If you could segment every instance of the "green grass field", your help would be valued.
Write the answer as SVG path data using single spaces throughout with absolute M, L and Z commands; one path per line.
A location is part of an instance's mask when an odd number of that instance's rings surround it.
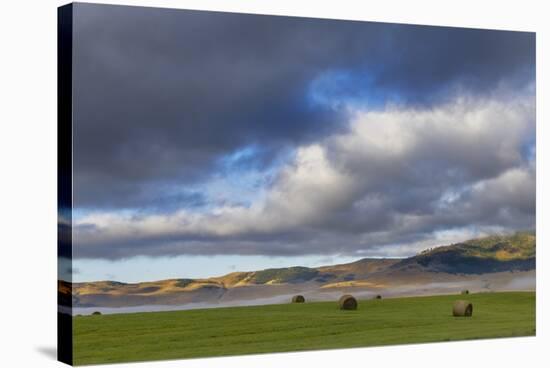
M 76 365 L 151 360 L 189 358 L 227 355 L 358 347 L 502 337 L 535 335 L 535 292 L 512 292 L 507 293 L 485 293 L 464 295 L 421 297 L 359 301 L 359 309 L 355 311 L 342 311 L 337 309 L 336 302 L 328 302 L 211 309 L 74 317 L 74 361 Z M 472 318 L 452 317 L 451 313 L 453 300 L 466 299 L 473 303 L 474 311 Z

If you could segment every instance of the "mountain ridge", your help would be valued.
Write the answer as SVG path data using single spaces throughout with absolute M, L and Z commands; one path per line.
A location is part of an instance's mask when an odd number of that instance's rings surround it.
M 213 302 L 229 294 L 237 298 L 241 296 L 249 297 L 256 295 L 264 296 L 297 290 L 338 290 L 344 288 L 380 289 L 418 282 L 429 282 L 458 279 L 462 277 L 503 272 L 517 272 L 534 270 L 536 265 L 536 234 L 528 232 L 520 232 L 510 235 L 490 236 L 433 248 L 407 258 L 364 258 L 350 263 L 322 266 L 313 268 L 300 266 L 231 273 L 217 277 L 172 279 L 135 283 L 125 283 L 114 281 L 72 283 L 72 304 L 80 306 L 108 305 L 122 303 L 133 305 L 162 303 L 175 304 L 208 301 Z

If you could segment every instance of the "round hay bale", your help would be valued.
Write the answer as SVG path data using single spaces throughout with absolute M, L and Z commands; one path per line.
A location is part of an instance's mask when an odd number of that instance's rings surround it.
M 466 295 L 469 294 L 469 290 L 462 290 L 461 293 L 462 295 Z
M 382 296 L 380 295 L 376 295 L 374 299 L 382 299 Z
M 473 306 L 471 302 L 463 300 L 458 300 L 454 302 L 453 309 L 453 316 L 458 317 L 468 317 L 472 316 L 473 310 Z
M 94 315 L 101 315 L 101 312 L 97 311 L 95 311 L 91 314 Z
M 343 310 L 356 310 L 358 305 L 357 300 L 351 295 L 347 295 L 347 294 L 340 297 L 339 302 L 339 308 Z
M 291 303 L 304 303 L 305 301 L 305 300 L 304 296 L 300 295 L 296 295 L 294 296 L 293 296 L 291 301 L 293 302 Z

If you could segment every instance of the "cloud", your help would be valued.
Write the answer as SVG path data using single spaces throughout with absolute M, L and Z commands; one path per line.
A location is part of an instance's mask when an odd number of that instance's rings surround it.
M 180 186 L 201 186 L 218 169 L 220 160 L 250 146 L 261 147 L 253 156 L 253 164 L 261 170 L 278 166 L 281 155 L 297 146 L 306 147 L 346 129 L 349 113 L 344 107 L 351 101 L 379 108 L 389 100 L 424 109 L 447 102 L 455 88 L 462 88 L 474 97 L 491 93 L 503 84 L 512 89 L 520 89 L 534 80 L 535 60 L 535 36 L 529 33 L 328 20 L 86 4 L 76 4 L 74 30 L 74 202 L 77 207 L 104 210 L 155 208 L 158 213 L 169 203 L 197 203 L 197 198 L 181 198 Z
M 383 254 L 392 255 L 409 253 L 443 239 L 462 239 L 467 236 L 535 227 L 535 169 L 532 155 L 525 155 L 525 145 L 533 141 L 535 130 L 535 105 L 532 87 L 518 91 L 483 97 L 458 93 L 451 100 L 436 106 L 400 105 L 389 104 L 378 110 L 349 110 L 349 120 L 340 123 L 347 128 L 298 146 L 291 161 L 280 167 L 265 194 L 250 205 L 224 205 L 205 211 L 192 211 L 185 207 L 172 213 L 142 214 L 95 211 L 77 220 L 75 230 L 75 253 L 77 257 L 124 258 L 137 255 L 206 254 L 252 254 L 275 255 L 326 254 L 361 255 Z

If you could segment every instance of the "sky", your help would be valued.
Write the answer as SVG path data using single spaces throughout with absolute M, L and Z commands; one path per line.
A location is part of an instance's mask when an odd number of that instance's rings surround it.
M 73 262 L 69 268 L 75 281 L 112 280 L 131 282 L 170 278 L 215 276 L 231 272 L 298 265 L 309 266 L 347 262 L 366 257 L 407 257 L 431 246 L 448 244 L 483 235 L 535 229 L 535 33 L 440 27 L 87 4 L 74 5 L 73 84 Z

